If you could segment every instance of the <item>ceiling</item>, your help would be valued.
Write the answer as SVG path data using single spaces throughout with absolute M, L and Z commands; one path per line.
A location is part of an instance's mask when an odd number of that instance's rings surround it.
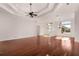
M 79 4 L 75 3 L 69 3 L 69 5 L 68 5 L 65 3 L 33 3 L 31 7 L 32 7 L 32 11 L 37 13 L 39 17 L 40 16 L 43 16 L 47 14 L 52 12 L 53 13 L 57 15 L 62 15 L 71 14 L 75 12 L 76 9 L 77 11 L 77 9 L 79 5 Z M 0 3 L 0 8 L 2 8 L 8 12 L 14 15 L 21 16 L 23 16 L 27 15 L 30 11 L 30 7 L 29 3 Z

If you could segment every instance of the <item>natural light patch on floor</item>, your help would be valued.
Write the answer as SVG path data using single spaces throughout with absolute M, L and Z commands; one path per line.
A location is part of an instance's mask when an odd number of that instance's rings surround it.
M 65 50 L 69 50 L 67 51 L 71 50 L 71 42 L 69 38 L 67 37 L 63 37 L 62 40 L 62 48 Z
M 56 39 L 62 39 L 62 37 L 61 36 L 57 36 Z

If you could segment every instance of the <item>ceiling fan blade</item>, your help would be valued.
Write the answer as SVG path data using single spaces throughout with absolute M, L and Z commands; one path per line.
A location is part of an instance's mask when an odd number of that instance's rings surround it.
M 35 16 L 31 15 L 29 16 L 33 18 Z
M 32 14 L 35 16 L 37 16 L 37 14 Z

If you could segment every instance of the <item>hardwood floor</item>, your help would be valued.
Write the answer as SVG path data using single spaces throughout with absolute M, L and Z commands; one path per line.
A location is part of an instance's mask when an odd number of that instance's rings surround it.
M 3 41 L 2 43 L 3 47 L 2 45 L 3 53 L 2 55 L 32 55 L 34 53 L 35 55 L 35 52 L 32 51 L 37 51 L 37 37 L 32 37 L 30 38 L 25 38 L 14 40 Z
M 74 45 L 74 51 L 73 49 L 74 56 L 79 56 L 79 42 L 75 42 Z
M 52 37 L 51 38 L 51 46 L 50 50 L 51 48 L 50 53 L 49 55 L 53 56 L 51 55 L 56 56 L 69 55 L 67 56 L 72 55 L 73 55 L 73 51 L 74 47 L 73 49 L 74 43 L 74 38 L 70 38 L 71 48 L 72 46 L 71 50 L 63 49 L 62 44 L 62 40 L 60 39 L 56 39 L 56 36 Z
M 59 56 L 68 55 L 69 57 L 69 55 L 73 56 L 77 55 L 75 56 L 79 55 L 79 50 L 78 52 L 79 48 L 79 43 L 74 41 L 74 38 L 70 38 L 71 40 L 71 47 L 72 47 L 71 51 L 64 50 L 62 47 L 61 40 L 58 40 L 55 38 L 56 36 L 51 37 L 50 39 L 50 43 L 48 42 L 49 38 L 50 37 L 36 36 L 35 37 L 23 38 L 13 40 L 1 41 L 0 42 L 0 55 L 3 56 L 44 56 L 48 54 L 50 56 Z

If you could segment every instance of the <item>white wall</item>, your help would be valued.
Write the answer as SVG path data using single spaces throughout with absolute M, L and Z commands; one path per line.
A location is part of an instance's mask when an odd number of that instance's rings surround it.
M 79 41 L 79 6 L 77 11 L 76 9 L 75 16 L 75 32 L 76 40 Z
M 17 38 L 21 38 L 33 36 L 37 35 L 36 29 L 37 30 L 36 26 L 37 26 L 35 21 L 33 21 L 35 20 L 28 17 L 21 17 L 12 15 L 5 11 L 1 9 L 0 10 L 0 41 L 5 40 L 9 40 Z

